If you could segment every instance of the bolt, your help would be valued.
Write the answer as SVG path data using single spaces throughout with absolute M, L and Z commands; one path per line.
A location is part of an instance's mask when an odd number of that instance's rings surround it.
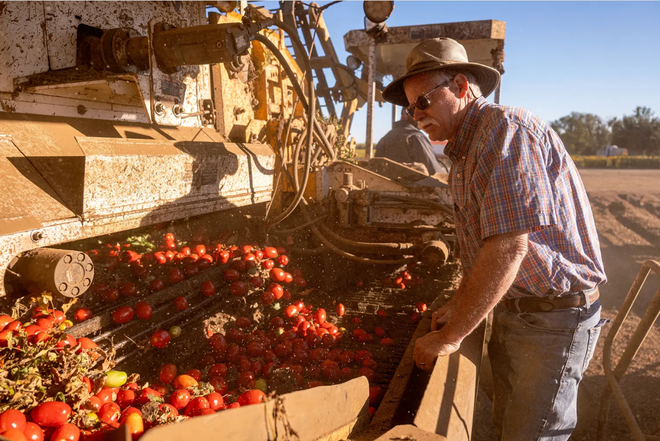
M 85 278 L 87 279 L 84 279 L 82 283 L 83 283 L 83 286 L 89 286 L 91 284 L 91 280 L 89 278 Z
M 82 105 L 78 105 L 77 108 L 77 113 L 81 115 L 84 115 L 87 111 L 86 107 Z
M 85 268 L 87 270 L 85 271 L 91 272 L 93 269 L 93 265 L 90 263 L 88 263 Z
M 80 291 L 78 287 L 74 287 L 73 289 L 72 287 L 71 294 L 75 296 L 79 294 Z
M 216 42 L 216 48 L 220 49 L 224 46 L 224 42 L 220 40 Z
M 68 264 L 71 263 L 72 259 L 73 258 L 69 255 L 66 255 L 63 260 L 64 262 L 64 263 Z
M 58 288 L 60 292 L 63 292 L 67 290 L 68 286 L 66 283 L 61 283 Z
M 251 102 L 252 107 L 255 108 L 259 106 L 260 102 L 258 99 L 254 98 L 253 98 Z
M 84 261 L 85 259 L 85 254 L 83 253 L 79 253 L 77 256 L 77 260 L 80 261 Z
M 159 102 L 156 102 L 154 106 L 154 111 L 157 115 L 161 115 L 163 114 L 165 109 L 163 103 Z
M 35 230 L 37 231 L 33 231 L 31 235 L 31 239 L 33 242 L 37 242 L 41 240 L 45 237 L 44 233 L 40 230 Z

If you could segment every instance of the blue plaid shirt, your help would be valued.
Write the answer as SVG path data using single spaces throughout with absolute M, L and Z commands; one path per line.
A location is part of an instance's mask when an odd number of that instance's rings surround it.
M 444 151 L 453 160 L 449 180 L 454 203 L 457 233 L 464 275 L 469 274 L 486 239 L 493 235 L 526 230 L 529 234 L 528 252 L 521 265 L 515 280 L 505 298 L 554 295 L 591 289 L 606 282 L 598 237 L 589 201 L 577 169 L 556 132 L 538 117 L 523 109 L 492 104 L 480 97 L 469 109 L 455 139 Z

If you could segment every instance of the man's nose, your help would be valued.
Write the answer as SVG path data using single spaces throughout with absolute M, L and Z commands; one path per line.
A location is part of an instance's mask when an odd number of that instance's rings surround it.
M 415 122 L 419 122 L 426 115 L 424 111 L 416 107 L 414 109 L 414 118 Z

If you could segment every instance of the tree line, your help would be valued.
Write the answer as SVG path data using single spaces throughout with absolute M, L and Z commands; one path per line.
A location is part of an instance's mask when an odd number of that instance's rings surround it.
M 616 117 L 606 121 L 594 114 L 574 112 L 557 120 L 553 121 L 551 125 L 560 136 L 570 154 L 577 155 L 593 155 L 608 145 L 615 145 L 619 147 L 628 149 L 629 155 L 653 156 L 660 155 L 660 118 L 656 117 L 650 108 L 638 106 L 631 115 L 625 115 L 620 119 Z

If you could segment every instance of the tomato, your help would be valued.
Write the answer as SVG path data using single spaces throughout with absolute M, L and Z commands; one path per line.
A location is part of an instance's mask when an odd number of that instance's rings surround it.
M 412 322 L 416 322 L 420 320 L 421 319 L 421 315 L 417 312 L 414 312 L 411 316 L 411 320 Z
M 107 372 L 105 380 L 104 387 L 110 388 L 114 388 L 119 387 L 125 384 L 127 380 L 127 376 L 126 372 L 112 370 Z
M 66 346 L 68 346 L 71 348 L 77 346 L 77 342 L 76 338 L 69 334 L 66 334 L 66 338 L 63 339 L 59 341 L 56 345 L 57 348 L 62 348 Z
M 197 387 L 199 382 L 189 375 L 183 374 L 178 376 L 174 379 L 173 386 L 177 389 L 183 389 L 191 387 Z
M 272 268 L 269 273 L 271 278 L 277 282 L 281 282 L 285 280 L 285 271 L 280 268 Z
M 161 349 L 166 347 L 170 343 L 171 339 L 170 334 L 165 330 L 160 329 L 154 332 L 150 338 L 150 342 L 153 347 Z
M 380 317 L 387 317 L 387 312 L 383 309 L 378 308 L 377 315 Z
M 177 310 L 182 311 L 186 310 L 188 307 L 188 301 L 185 297 L 181 296 L 174 298 L 174 304 Z
M 245 317 L 238 317 L 236 320 L 236 325 L 240 328 L 246 328 L 250 326 L 251 324 L 251 322 L 249 318 Z
M 66 403 L 55 401 L 48 402 L 44 402 L 33 408 L 30 414 L 32 421 L 42 427 L 58 427 L 66 423 L 71 414 L 71 407 Z
M 201 381 L 202 374 L 200 370 L 196 369 L 191 369 L 185 373 L 189 376 L 191 377 L 198 382 Z
M 205 397 L 197 397 L 192 399 L 184 411 L 185 415 L 190 416 L 195 416 L 200 414 L 198 413 L 204 409 L 209 409 L 210 405 L 208 401 Z
M 200 290 L 203 296 L 208 297 L 212 296 L 215 292 L 215 288 L 213 284 L 210 280 L 206 280 L 206 281 L 202 283 Z
M 91 318 L 93 314 L 91 309 L 87 308 L 79 308 L 74 314 L 74 319 L 78 322 L 82 322 Z
M 118 422 L 121 412 L 120 406 L 116 403 L 112 402 L 111 403 L 107 403 L 103 405 L 97 414 L 98 418 L 103 422 L 108 424 L 112 424 Z
M 286 283 L 291 283 L 293 281 L 293 277 L 290 273 L 286 272 L 284 274 L 284 280 L 282 280 Z M 305 283 L 306 285 L 306 282 Z
M 209 405 L 210 409 L 215 410 L 216 410 L 220 409 L 224 407 L 224 401 L 222 395 L 216 392 L 214 392 L 205 396 L 205 397 L 209 403 Z
M 172 364 L 166 364 L 161 367 L 159 374 L 159 381 L 164 384 L 170 384 L 175 378 L 177 374 L 177 369 L 176 365 Z
M 339 303 L 338 303 L 336 307 L 336 312 L 339 317 L 342 317 L 345 313 L 345 308 L 343 304 Z
M 172 326 L 169 330 L 169 331 L 171 338 L 175 339 L 181 336 L 182 330 L 179 326 Z
M 125 409 L 129 407 L 134 405 L 136 401 L 136 396 L 135 391 L 128 389 L 130 390 L 121 390 L 117 392 L 117 398 L 116 402 L 120 407 L 121 409 Z
M 36 325 L 46 330 L 50 330 L 53 326 L 55 321 L 55 318 L 51 316 L 45 316 L 47 317 L 43 317 L 36 320 Z
M 127 323 L 133 319 L 135 312 L 133 308 L 129 306 L 122 306 L 114 310 L 112 314 L 113 321 L 118 324 L 122 324 Z
M 269 258 L 269 259 L 273 258 L 277 258 L 279 255 L 275 247 L 265 247 L 262 251 L 265 257 Z
M 355 324 L 359 324 L 361 323 L 361 319 L 358 317 L 355 317 L 351 318 L 351 323 Z
M 273 303 L 275 299 L 275 298 L 272 292 L 268 291 L 264 291 L 261 296 L 261 300 L 263 305 L 269 305 Z
M 278 258 L 278 263 L 282 266 L 286 266 L 289 262 L 289 258 L 285 255 L 280 255 Z
M 164 282 L 160 279 L 154 279 L 150 284 L 150 289 L 152 292 L 156 292 L 161 290 L 165 288 Z
M 256 389 L 252 389 L 246 391 L 238 397 L 238 403 L 243 406 L 261 403 L 266 401 L 266 397 L 265 393 L 260 390 Z
M 384 329 L 380 327 L 376 327 L 374 331 L 374 332 L 377 336 L 382 338 L 386 336 L 384 335 L 386 334 Z
M 134 440 L 140 438 L 144 431 L 144 424 L 143 419 L 141 415 L 137 413 L 131 413 L 123 417 L 120 424 L 125 424 L 128 428 L 129 433 Z
M 44 434 L 43 430 L 35 423 L 31 422 L 27 422 L 23 433 L 27 441 L 44 441 Z
M 235 269 L 231 268 L 233 269 L 228 269 L 224 271 L 223 275 L 223 279 L 226 281 L 231 283 L 239 280 L 240 276 L 239 272 Z
M 1 433 L 10 429 L 16 429 L 20 431 L 24 431 L 26 424 L 26 419 L 25 415 L 21 412 L 15 409 L 9 409 L 0 414 L 0 433 Z
M 153 314 L 153 308 L 147 303 L 143 301 L 141 301 L 136 304 L 135 308 L 135 312 L 138 317 L 139 318 L 143 320 L 147 320 L 151 318 Z
M 166 258 L 164 253 L 160 251 L 153 253 L 154 260 L 160 265 L 164 264 L 167 262 L 167 258 Z
M 257 342 L 253 342 L 248 344 L 247 348 L 247 352 L 251 357 L 255 357 L 255 358 L 259 357 L 264 353 L 265 349 L 265 348 L 262 343 Z
M 112 289 L 108 288 L 104 290 L 100 293 L 100 294 L 104 302 L 109 303 L 116 301 L 119 297 L 119 291 L 116 289 Z
M 246 294 L 248 290 L 248 287 L 244 282 L 240 281 L 236 281 L 230 285 L 230 291 L 233 296 L 242 296 Z
M 222 395 L 226 394 L 228 389 L 228 384 L 226 379 L 222 377 L 213 377 L 211 378 L 210 378 L 208 382 L 209 382 L 216 392 Z
M 378 366 L 376 362 L 374 360 L 370 359 L 367 359 L 363 361 L 362 366 L 366 368 L 369 368 L 375 371 L 377 370 Z
M 307 285 L 307 283 L 305 279 L 301 277 L 293 277 L 293 283 L 295 284 L 301 288 L 305 288 Z
M 184 280 L 184 275 L 178 267 L 174 267 L 172 268 L 171 268 L 168 274 L 168 281 L 172 284 L 178 283 Z
M 392 338 L 382 338 L 380 342 L 380 345 L 389 347 L 394 346 L 394 342 Z
M 286 307 L 285 312 L 286 317 L 291 318 L 298 314 L 299 310 L 296 305 L 290 305 Z
M 10 316 L 6 315 L 0 315 L 0 330 L 2 330 L 10 323 L 14 321 Z
M 185 408 L 189 403 L 191 399 L 191 396 L 189 391 L 185 389 L 177 389 L 171 394 L 169 402 L 173 406 L 178 410 Z
M 227 349 L 227 343 L 225 337 L 219 333 L 214 333 L 209 339 L 209 343 L 214 351 L 217 353 L 224 353 Z
M 214 253 L 214 256 L 217 264 L 225 264 L 229 261 L 230 257 L 231 257 L 229 252 L 225 250 L 221 250 Z
M 375 373 L 372 369 L 364 367 L 363 367 L 358 370 L 358 376 L 365 376 L 369 382 L 372 382 L 375 378 Z
M 161 397 L 162 397 L 162 394 L 158 391 L 154 389 L 147 387 L 140 391 L 138 398 L 138 402 L 139 404 L 143 404 L 147 403 L 151 401 L 150 397 L 156 398 Z
M 175 237 L 173 233 L 169 233 L 169 232 L 164 235 L 163 242 L 166 243 L 171 242 L 175 242 Z
M 321 308 L 319 308 L 314 314 L 314 319 L 318 324 L 322 324 L 326 322 L 327 315 L 325 310 Z
M 130 282 L 124 282 L 120 283 L 119 288 L 120 294 L 126 297 L 134 297 L 137 293 L 137 289 L 134 283 Z
M 55 430 L 51 436 L 50 441 L 79 441 L 81 432 L 79 428 L 75 424 L 67 423 Z
M 427 310 L 427 306 L 426 304 L 422 302 L 418 302 L 417 304 L 416 302 L 416 308 L 419 313 L 422 313 L 426 311 Z

